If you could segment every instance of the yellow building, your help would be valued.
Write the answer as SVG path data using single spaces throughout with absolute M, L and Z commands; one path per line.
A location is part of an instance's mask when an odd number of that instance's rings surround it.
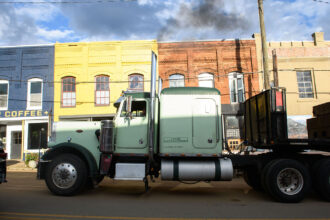
M 330 89 L 329 85 L 330 81 L 330 41 L 324 41 L 324 32 L 317 32 L 312 34 L 313 41 L 272 42 L 267 43 L 268 49 L 269 69 L 273 70 L 273 58 L 272 51 L 276 50 L 277 61 L 278 77 L 279 87 L 286 87 L 287 97 L 286 104 L 287 102 L 288 123 L 289 131 L 291 127 L 291 131 L 298 128 L 293 126 L 294 122 L 305 126 L 305 119 L 312 117 L 312 107 L 316 105 L 330 101 Z M 254 34 L 256 42 L 258 62 L 258 69 L 263 70 L 261 39 L 260 34 Z M 297 133 L 290 136 L 292 137 L 307 137 L 307 133 L 299 134 Z M 260 73 L 260 88 L 263 88 L 263 77 Z M 270 71 L 270 78 L 273 82 L 273 71 Z
M 120 97 L 122 91 L 130 90 L 141 91 L 150 91 L 151 51 L 157 52 L 157 43 L 155 39 L 148 41 L 118 41 L 104 42 L 82 43 L 55 43 L 54 97 L 54 121 L 65 120 L 99 120 L 112 118 L 116 110 L 112 104 Z

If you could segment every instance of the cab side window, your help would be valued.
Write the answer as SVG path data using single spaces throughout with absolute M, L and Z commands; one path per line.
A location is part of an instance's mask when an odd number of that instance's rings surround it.
M 146 117 L 146 112 L 147 106 L 146 101 L 132 101 L 132 117 Z M 123 105 L 122 110 L 120 116 L 121 117 L 127 117 L 126 106 L 126 100 Z

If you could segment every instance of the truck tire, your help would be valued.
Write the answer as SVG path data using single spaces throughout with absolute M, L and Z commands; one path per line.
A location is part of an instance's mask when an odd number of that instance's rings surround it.
M 266 183 L 265 178 L 266 180 L 266 174 L 270 166 L 272 166 L 273 163 L 277 161 L 275 160 L 273 160 L 269 162 L 263 167 L 261 174 L 261 186 L 264 191 L 267 192 L 269 191 L 267 186 Z
M 316 171 L 315 170 L 314 183 L 314 188 L 317 193 L 324 199 L 327 201 L 330 201 L 330 159 L 324 159 L 322 160 L 321 160 Z
M 46 184 L 51 192 L 56 195 L 67 196 L 71 196 L 76 194 L 81 191 L 84 187 L 86 183 L 87 179 L 87 168 L 85 163 L 82 159 L 77 156 L 73 154 L 63 154 L 53 159 L 47 169 L 45 177 Z
M 299 162 L 295 160 L 289 159 L 279 159 L 274 161 L 269 165 L 265 171 L 264 177 L 264 181 L 265 187 L 268 193 L 276 200 L 280 202 L 293 203 L 299 202 L 304 199 L 306 193 L 310 190 L 311 180 L 309 172 L 305 166 Z
M 243 177 L 246 183 L 255 190 L 257 191 L 261 191 L 262 190 L 261 179 L 261 175 L 257 167 L 249 167 L 244 170 L 244 172 Z

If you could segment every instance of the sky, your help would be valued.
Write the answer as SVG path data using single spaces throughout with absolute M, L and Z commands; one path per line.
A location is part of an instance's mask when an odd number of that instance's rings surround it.
M 80 42 L 126 40 L 143 40 L 156 39 L 160 41 L 180 41 L 218 39 L 251 39 L 253 33 L 260 33 L 257 0 L 148 0 L 106 0 L 102 3 L 97 3 L 93 0 L 0 0 L 0 41 L 0 46 L 9 46 L 46 44 L 58 42 Z M 330 3 L 326 3 L 312 0 L 264 0 L 264 10 L 267 41 L 291 41 L 312 40 L 311 33 L 323 31 L 326 40 L 330 40 Z M 46 3 L 1 3 L 2 2 L 42 2 L 53 1 L 77 2 L 73 3 L 50 4 Z M 80 2 L 94 2 L 95 3 L 82 3 Z

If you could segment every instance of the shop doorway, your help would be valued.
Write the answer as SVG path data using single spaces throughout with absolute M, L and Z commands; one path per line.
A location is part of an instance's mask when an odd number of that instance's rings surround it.
M 22 147 L 21 149 L 22 143 L 22 131 L 12 131 L 11 134 L 11 147 L 10 158 L 13 159 L 21 159 Z

